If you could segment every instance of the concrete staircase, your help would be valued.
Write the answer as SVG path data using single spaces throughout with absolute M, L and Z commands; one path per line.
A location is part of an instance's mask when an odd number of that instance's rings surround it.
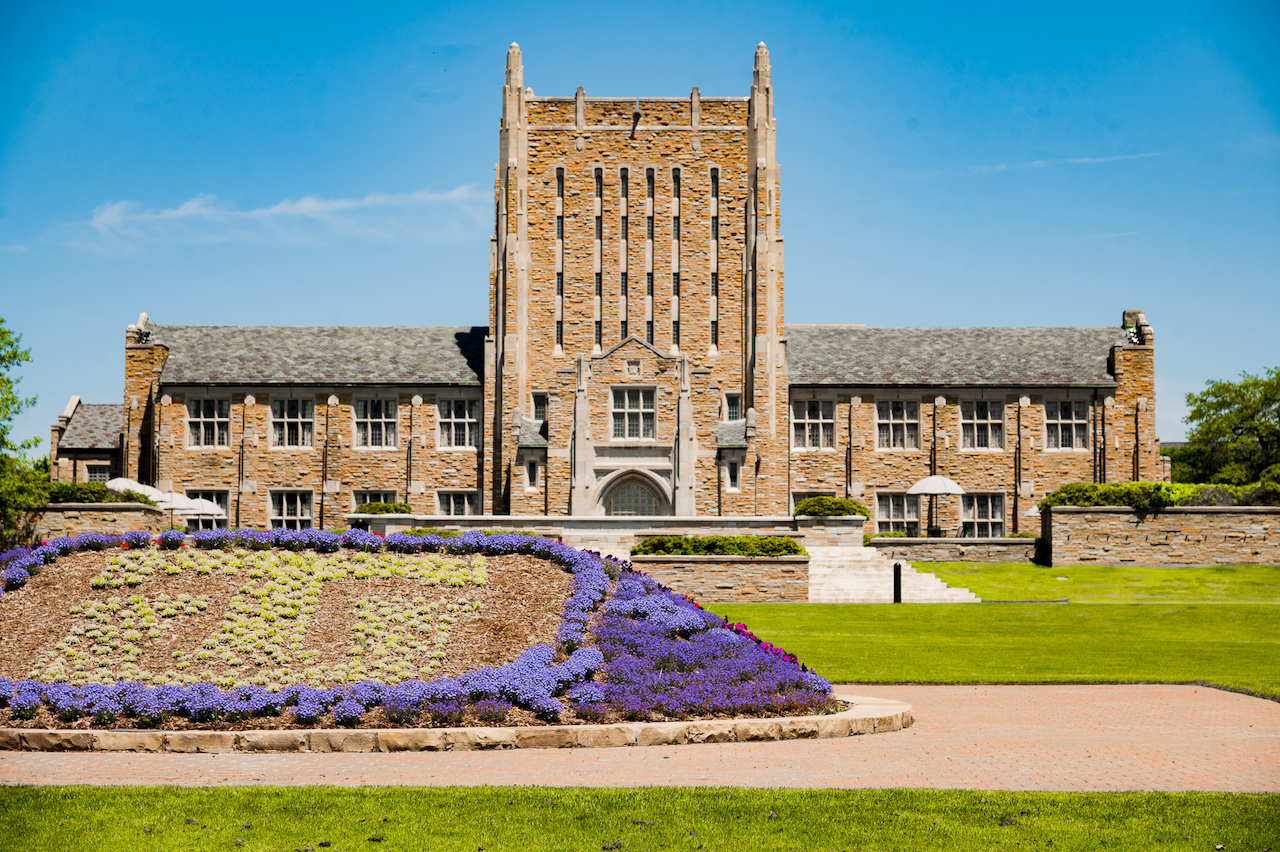
M 981 600 L 967 589 L 950 587 L 931 573 L 917 571 L 909 563 L 884 557 L 874 548 L 851 546 L 807 546 L 810 555 L 809 570 L 809 603 L 892 603 L 894 591 L 894 562 L 902 564 L 902 602 L 907 603 L 975 603 Z

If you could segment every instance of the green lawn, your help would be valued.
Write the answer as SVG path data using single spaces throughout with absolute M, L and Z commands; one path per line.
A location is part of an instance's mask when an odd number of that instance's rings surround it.
M 515 788 L 132 788 L 0 788 L 0 848 L 30 850 L 254 850 L 349 849 L 498 850 L 718 850 L 874 850 L 1031 848 L 1059 850 L 1213 850 L 1218 843 L 1233 852 L 1280 846 L 1280 797 L 1259 795 L 1127 793 L 1084 794 L 907 790 L 867 791 L 692 788 L 603 789 Z
M 752 604 L 709 607 L 730 620 L 745 623 L 757 635 L 798 655 L 802 661 L 833 682 L 1155 682 L 1203 681 L 1274 697 L 1280 694 L 1280 606 L 1252 604 L 1035 604 L 860 605 Z
M 965 587 L 984 600 L 1069 600 L 1073 603 L 1280 603 L 1280 566 L 1238 565 L 1190 568 L 1086 566 L 1050 568 L 1024 563 L 1002 564 L 954 563 L 914 563 L 918 570 L 932 572 L 949 585 Z

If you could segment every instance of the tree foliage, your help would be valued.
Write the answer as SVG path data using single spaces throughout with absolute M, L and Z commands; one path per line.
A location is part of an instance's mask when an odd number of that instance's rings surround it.
M 1171 451 L 1174 480 L 1178 482 L 1206 482 L 1235 485 L 1260 482 L 1267 470 L 1280 463 L 1280 368 L 1273 368 L 1259 376 L 1243 372 L 1238 382 L 1210 381 L 1203 392 L 1187 394 L 1189 410 L 1186 420 L 1190 427 L 1187 445 Z
M 13 420 L 21 411 L 35 403 L 35 397 L 22 398 L 17 391 L 21 379 L 12 373 L 20 364 L 31 361 L 30 349 L 21 349 L 21 337 L 6 328 L 4 319 L 0 317 L 0 545 L 7 546 L 29 537 L 31 531 L 23 528 L 25 506 L 41 505 L 45 502 L 49 477 L 48 458 L 33 461 L 26 458 L 25 452 L 39 444 L 38 437 L 15 443 L 11 436 Z

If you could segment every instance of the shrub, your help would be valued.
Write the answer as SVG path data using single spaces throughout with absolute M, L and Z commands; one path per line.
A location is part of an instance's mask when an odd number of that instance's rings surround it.
M 408 503 L 367 502 L 356 507 L 355 514 L 409 514 L 411 509 Z
M 1224 488 L 1212 486 L 1206 486 L 1201 488 L 1195 493 L 1181 500 L 1178 505 L 1189 506 L 1234 506 L 1237 502 L 1236 495 Z
M 869 546 L 872 539 L 877 538 L 892 538 L 907 537 L 907 532 L 877 532 L 879 533 L 868 534 L 863 536 L 863 542 L 864 546 Z
M 463 535 L 461 531 L 451 530 L 420 528 L 414 528 L 406 531 L 404 534 L 409 536 L 420 537 L 430 535 L 434 535 L 444 539 L 453 538 Z
M 633 555 L 722 555 L 770 557 L 788 555 L 805 555 L 806 551 L 792 538 L 785 536 L 707 536 L 703 537 L 663 535 L 648 537 L 631 549 Z
M 1132 482 L 1128 483 L 1079 483 L 1065 485 L 1050 493 L 1038 504 L 1041 511 L 1054 506 L 1126 506 L 1140 510 L 1153 510 L 1174 505 L 1199 490 L 1201 486 L 1171 485 L 1160 482 Z
M 793 516 L 839 516 L 860 515 L 864 517 L 870 517 L 869 510 L 856 500 L 826 496 L 817 496 L 803 499 L 797 504 Z
M 149 497 L 132 491 L 114 492 L 101 483 L 54 483 L 49 486 L 49 503 L 108 503 L 131 502 L 154 506 L 157 504 Z

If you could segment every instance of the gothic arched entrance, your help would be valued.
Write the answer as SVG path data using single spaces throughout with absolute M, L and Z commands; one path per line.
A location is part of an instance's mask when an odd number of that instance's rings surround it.
M 605 513 L 610 516 L 653 516 L 661 514 L 662 500 L 651 488 L 639 479 L 630 479 L 612 492 L 605 501 Z

